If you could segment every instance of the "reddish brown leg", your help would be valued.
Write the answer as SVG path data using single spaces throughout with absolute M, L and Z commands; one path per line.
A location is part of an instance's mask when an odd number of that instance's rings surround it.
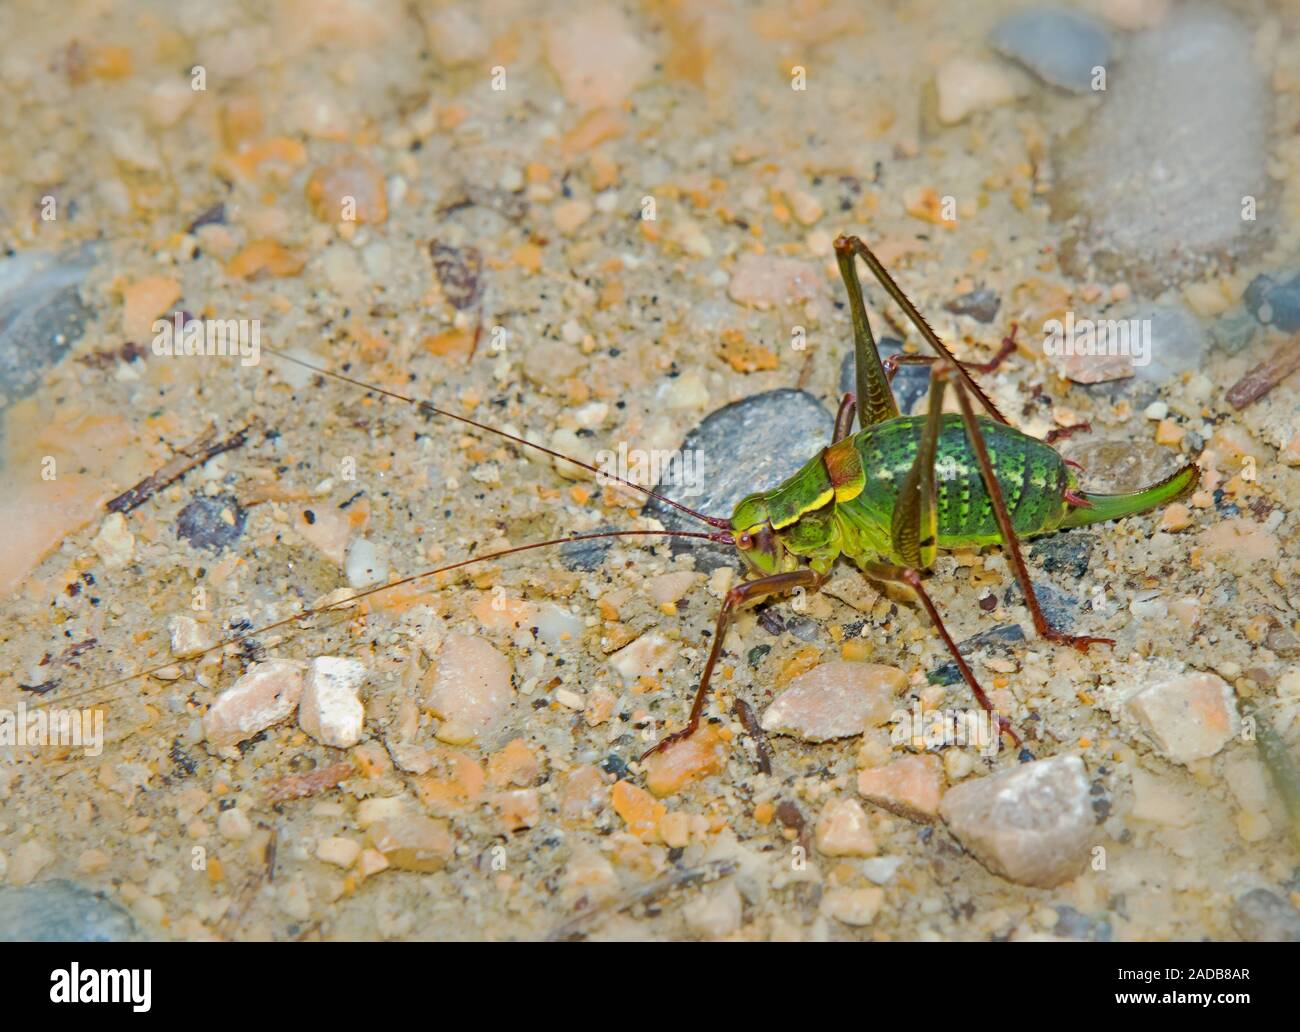
M 977 457 L 998 525 L 1004 549 L 1009 556 L 1036 629 L 1039 636 L 1056 643 L 1070 645 L 1084 652 L 1093 644 L 1114 645 L 1114 639 L 1099 637 L 1070 635 L 1053 628 L 1043 612 L 1038 600 L 996 476 L 984 441 L 962 383 L 957 379 L 957 394 L 969 441 Z
M 737 609 L 747 602 L 770 595 L 784 593 L 801 587 L 814 589 L 824 578 L 809 567 L 798 570 L 776 574 L 738 585 L 729 591 L 719 612 L 712 642 L 686 727 L 665 737 L 641 756 L 642 760 L 693 734 L 698 728 L 709 691 L 713 670 L 722 651 L 724 638 Z
M 953 658 L 963 679 L 985 712 L 996 720 L 1001 733 L 1007 734 L 1018 748 L 1022 742 L 1008 718 L 996 713 L 990 700 L 947 630 L 935 605 L 923 586 L 920 572 L 914 569 L 883 564 L 870 564 L 863 569 L 868 576 L 879 580 L 905 584 L 915 592 L 927 614 Z
M 1053 429 L 1049 431 L 1044 439 L 1046 443 L 1051 444 L 1080 432 L 1092 432 L 1091 422 L 1083 422 Z
M 833 443 L 837 443 L 850 435 L 856 412 L 856 404 L 855 395 L 847 392 L 843 397 L 837 413 L 833 439 Z
M 959 363 L 966 371 L 983 374 L 995 372 L 1015 350 L 1015 337 L 1017 326 L 1013 324 L 1010 336 L 1003 338 L 1000 348 L 993 358 L 984 363 L 971 363 L 965 362 Z M 889 384 L 895 378 L 898 368 L 903 365 L 931 365 L 941 360 L 938 356 L 903 354 L 899 353 L 887 356 L 883 360 L 883 365 Z

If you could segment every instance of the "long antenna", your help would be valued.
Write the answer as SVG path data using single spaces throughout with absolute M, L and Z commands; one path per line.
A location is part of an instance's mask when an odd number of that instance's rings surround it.
M 50 700 L 34 703 L 28 708 L 39 709 L 59 703 L 64 703 L 88 694 L 108 690 L 172 667 L 179 661 L 193 661 L 213 652 L 309 617 L 349 607 L 355 602 L 396 587 L 479 563 L 534 549 L 579 541 L 618 537 L 651 536 L 704 539 L 718 543 L 732 544 L 731 534 L 684 531 L 652 530 L 647 529 L 592 532 L 514 546 L 407 576 L 359 591 L 351 596 L 304 610 L 220 641 L 196 653 L 132 673 L 112 681 L 88 687 Z
M 730 523 L 727 519 L 705 515 L 636 483 L 541 445 L 472 419 L 437 407 L 427 402 L 330 370 L 263 344 L 260 350 L 317 373 L 415 406 L 423 410 L 501 437 L 580 467 L 598 475 L 615 481 L 675 508 L 715 528 L 730 529 Z

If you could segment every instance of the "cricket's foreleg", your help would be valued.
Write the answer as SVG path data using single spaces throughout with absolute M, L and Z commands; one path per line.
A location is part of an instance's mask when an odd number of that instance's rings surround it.
M 914 568 L 893 566 L 885 564 L 867 564 L 863 569 L 867 576 L 877 580 L 904 584 L 916 594 L 931 621 L 952 657 L 963 680 L 974 695 L 981 708 L 997 721 L 1000 732 L 1008 735 L 1018 747 L 1022 742 L 1008 718 L 997 713 L 991 701 L 986 694 L 946 628 L 938 611 L 923 585 L 920 572 Z
M 995 472 L 984 440 L 968 398 L 959 380 L 957 394 L 968 439 L 976 455 L 995 515 L 1004 549 L 1009 556 L 1017 579 L 1039 636 L 1056 643 L 1069 645 L 1086 652 L 1089 646 L 1096 644 L 1115 645 L 1114 640 L 1109 638 L 1067 634 L 1052 627 L 1039 603 Z
M 836 417 L 832 443 L 837 443 L 851 434 L 856 410 L 856 402 L 855 395 L 847 392 L 843 397 Z
M 641 756 L 642 760 L 693 734 L 698 728 L 710 687 L 712 674 L 723 647 L 724 638 L 736 611 L 745 603 L 771 595 L 783 593 L 800 588 L 816 588 L 825 578 L 810 568 L 802 569 L 776 574 L 741 584 L 731 589 L 724 600 L 718 615 L 714 636 L 688 720 L 686 728 L 665 737 Z

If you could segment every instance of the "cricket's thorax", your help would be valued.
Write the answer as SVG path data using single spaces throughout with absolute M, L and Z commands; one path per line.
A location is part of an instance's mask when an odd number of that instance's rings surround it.
M 802 559 L 824 572 L 840 553 L 857 563 L 876 561 L 904 564 L 891 545 L 891 517 L 898 503 L 900 489 L 918 451 L 926 417 L 901 417 L 870 426 L 829 447 L 778 487 L 754 499 L 752 511 L 764 513 L 787 553 L 780 565 L 788 569 Z M 979 424 L 1017 536 L 1027 538 L 1056 529 L 1069 509 L 1063 494 L 1073 484 L 1069 470 L 1054 448 L 1005 425 L 982 417 Z M 960 415 L 944 416 L 935 463 L 935 480 L 938 547 L 948 549 L 988 545 L 1001 542 L 993 507 Z

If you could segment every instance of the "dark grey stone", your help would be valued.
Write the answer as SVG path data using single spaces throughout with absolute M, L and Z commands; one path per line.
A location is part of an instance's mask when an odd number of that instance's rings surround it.
M 15 942 L 118 942 L 139 939 L 140 934 L 129 912 L 111 900 L 79 884 L 64 879 L 55 879 L 24 886 L 0 887 L 0 941 Z
M 0 407 L 31 392 L 47 369 L 61 360 L 75 342 L 80 339 L 94 314 L 81 300 L 79 287 L 91 267 L 88 257 L 82 256 L 60 261 L 51 256 L 23 254 L 0 259 Z
M 1244 302 L 1259 323 L 1286 333 L 1293 333 L 1300 329 L 1300 272 L 1296 272 L 1288 279 L 1275 279 L 1267 275 L 1259 275 L 1250 284 L 1244 294 Z
M 989 287 L 980 287 L 955 298 L 945 305 L 946 310 L 957 315 L 969 316 L 982 323 L 992 323 L 1000 307 L 1000 297 Z
M 235 496 L 230 493 L 211 497 L 197 496 L 178 513 L 176 525 L 177 534 L 196 548 L 204 548 L 216 552 L 220 552 L 238 540 L 245 528 L 247 513 L 239 504 Z M 222 514 L 228 510 L 233 516 L 233 523 L 227 522 Z
M 714 411 L 684 437 L 680 450 L 700 453 L 704 484 L 694 490 L 679 484 L 655 485 L 655 490 L 706 515 L 729 518 L 738 502 L 748 494 L 774 488 L 817 455 L 831 440 L 834 418 L 816 398 L 804 391 L 780 389 L 746 398 Z M 697 568 L 705 572 L 724 566 L 734 566 L 739 560 L 734 550 L 704 543 L 674 539 L 671 543 L 674 554 L 690 551 L 697 556 Z M 653 498 L 643 511 L 671 529 L 706 530 L 697 520 Z

